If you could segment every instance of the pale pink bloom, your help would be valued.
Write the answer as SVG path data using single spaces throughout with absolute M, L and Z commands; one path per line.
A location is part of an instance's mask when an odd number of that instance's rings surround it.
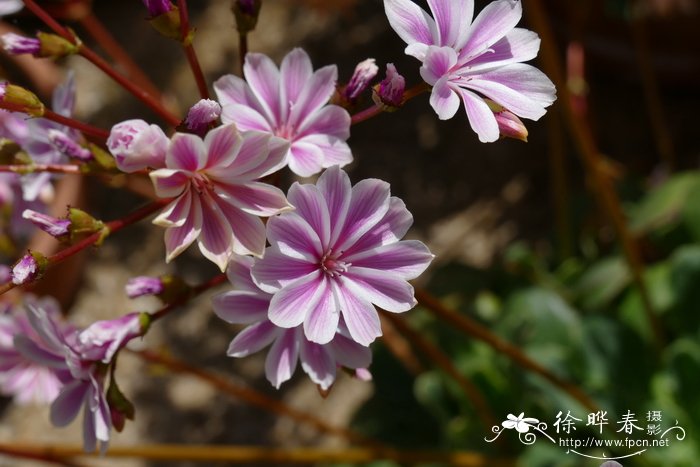
M 22 336 L 35 342 L 39 341 L 39 336 L 30 324 L 23 308 L 12 308 L 8 306 L 0 315 L 0 390 L 4 395 L 13 396 L 15 401 L 20 404 L 36 403 L 41 404 L 51 403 L 58 395 L 64 381 L 70 380 L 70 372 L 47 366 L 27 358 L 15 348 L 14 340 L 16 336 Z M 60 311 L 56 302 L 48 298 L 37 300 L 32 297 L 26 297 L 27 302 L 41 307 L 56 320 L 60 315 Z M 70 328 L 62 325 L 64 332 L 68 332 Z
M 121 122 L 112 127 L 107 143 L 107 147 L 115 158 L 116 163 L 119 169 L 129 173 L 144 169 L 148 167 L 161 168 L 165 166 L 165 156 L 169 142 L 169 140 L 160 127 L 138 119 L 134 119 Z
M 297 210 L 271 218 L 267 225 L 267 236 L 271 245 L 253 267 L 252 277 L 261 289 L 273 295 L 269 309 L 269 319 L 279 327 L 294 328 L 302 324 L 307 340 L 321 344 L 329 343 L 337 333 L 341 315 L 353 340 L 366 347 L 382 333 L 375 305 L 391 312 L 405 312 L 416 305 L 413 288 L 407 281 L 415 278 L 427 268 L 433 256 L 422 242 L 413 240 L 400 241 L 412 223 L 412 217 L 401 200 L 390 196 L 388 183 L 375 179 L 362 180 L 352 188 L 348 175 L 336 166 L 326 170 L 320 177 L 316 185 L 295 183 L 289 190 L 289 200 Z
M 487 5 L 473 21 L 474 0 L 427 0 L 433 17 L 410 0 L 384 0 L 385 11 L 392 27 L 407 44 L 406 53 L 422 61 L 420 72 L 424 80 L 433 87 L 430 102 L 440 119 L 449 119 L 455 115 L 462 100 L 472 128 L 483 143 L 498 140 L 499 128 L 495 117 L 483 98 L 491 99 L 519 117 L 537 120 L 546 113 L 545 108 L 552 104 L 556 98 L 554 85 L 544 74 L 533 66 L 521 63 L 535 58 L 541 41 L 535 32 L 516 27 L 523 13 L 520 0 L 497 0 Z
M 2 16 L 9 15 L 15 13 L 19 11 L 23 8 L 23 1 L 19 0 L 0 0 L 0 17 Z
M 287 163 L 292 171 L 301 176 L 309 176 L 333 165 L 345 165 L 352 161 L 351 151 L 345 141 L 349 138 L 351 121 L 348 112 L 339 106 L 327 104 L 334 92 L 337 78 L 336 65 L 326 66 L 314 72 L 308 55 L 301 49 L 295 49 L 284 58 L 279 69 L 267 56 L 256 53 L 247 54 L 244 67 L 245 81 L 233 75 L 225 75 L 215 82 L 214 88 L 223 109 L 221 118 L 224 123 L 234 122 L 242 130 L 257 130 L 271 133 L 287 140 L 291 143 L 287 157 Z
M 135 298 L 148 295 L 157 295 L 163 292 L 165 288 L 163 281 L 160 277 L 138 276 L 129 279 L 125 287 L 125 292 L 129 298 Z
M 168 263 L 197 239 L 200 251 L 223 271 L 232 253 L 262 255 L 265 245 L 265 228 L 260 216 L 270 216 L 290 208 L 282 190 L 257 180 L 279 169 L 283 164 L 289 143 L 266 133 L 252 131 L 239 133 L 234 124 L 228 124 L 210 131 L 203 140 L 197 135 L 178 133 L 172 137 L 165 159 L 165 168 L 150 173 L 158 197 L 175 198 L 153 222 L 166 228 L 165 239 Z
M 249 257 L 235 256 L 227 270 L 228 277 L 235 290 L 222 293 L 214 296 L 212 302 L 215 313 L 222 319 L 232 324 L 242 324 L 247 326 L 231 341 L 227 354 L 232 357 L 244 357 L 271 345 L 266 358 L 265 369 L 267 378 L 277 389 L 284 382 L 291 378 L 299 361 L 304 372 L 324 390 L 329 388 L 335 380 L 337 367 L 363 369 L 367 373 L 366 368 L 371 362 L 371 353 L 368 347 L 361 346 L 347 337 L 347 332 L 341 322 L 341 332 L 335 335 L 329 343 L 322 345 L 310 341 L 305 338 L 302 326 L 287 329 L 276 326 L 268 318 L 268 308 L 272 295 L 263 291 L 253 282 L 250 272 L 254 260 Z

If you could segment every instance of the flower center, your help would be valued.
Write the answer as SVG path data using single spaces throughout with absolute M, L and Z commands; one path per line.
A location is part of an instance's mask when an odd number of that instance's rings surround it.
M 331 250 L 327 253 L 321 258 L 320 265 L 324 272 L 331 277 L 337 277 L 348 271 L 349 266 L 351 266 L 351 263 L 347 263 L 336 258 L 340 255 L 333 255 Z
M 191 179 L 192 185 L 196 191 L 200 194 L 213 190 L 213 185 L 212 183 L 205 174 L 197 171 Z
M 294 139 L 295 134 L 295 130 L 291 124 L 286 123 L 279 127 L 274 130 L 274 135 L 291 141 Z

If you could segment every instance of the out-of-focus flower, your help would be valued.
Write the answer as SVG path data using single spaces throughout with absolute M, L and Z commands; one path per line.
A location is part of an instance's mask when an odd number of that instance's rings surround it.
M 5 265 L 0 265 L 0 284 L 4 284 L 10 282 L 11 280 L 11 270 L 9 266 Z
M 149 319 L 148 314 L 133 312 L 116 319 L 99 321 L 92 324 L 78 334 L 75 349 L 82 359 L 106 363 L 110 362 L 118 350 L 131 340 L 144 334 L 149 326 Z
M 71 221 L 67 219 L 56 218 L 27 208 L 22 214 L 23 218 L 28 220 L 45 232 L 54 237 L 62 237 L 68 235 L 70 232 Z
M 17 12 L 22 9 L 24 5 L 22 0 L 0 0 L 0 17 L 3 16 L 12 14 Z
M 351 102 L 355 101 L 365 89 L 369 86 L 371 82 L 377 74 L 378 68 L 373 58 L 368 58 L 357 65 L 351 78 L 342 93 L 347 100 Z
M 54 129 L 49 129 L 47 133 L 48 139 L 51 145 L 60 153 L 67 157 L 77 159 L 84 162 L 89 162 L 94 158 L 92 153 L 87 149 L 81 146 L 72 138 L 61 131 Z
M 384 0 L 385 11 L 392 27 L 407 44 L 406 53 L 422 61 L 420 72 L 424 80 L 433 87 L 429 102 L 441 120 L 455 116 L 462 100 L 472 128 L 483 143 L 497 140 L 500 133 L 496 119 L 483 98 L 489 98 L 517 116 L 534 120 L 539 119 L 556 98 L 554 85 L 543 73 L 533 66 L 520 63 L 535 58 L 539 49 L 540 40 L 535 32 L 516 27 L 523 13 L 520 0 L 497 0 L 486 6 L 473 21 L 474 0 L 428 0 L 433 17 L 410 0 Z
M 225 75 L 215 82 L 214 88 L 223 109 L 221 118 L 224 123 L 235 123 L 241 131 L 252 130 L 267 132 L 285 139 L 291 143 L 287 156 L 287 163 L 292 171 L 301 176 L 309 176 L 333 165 L 345 165 L 352 161 L 352 154 L 346 142 L 350 134 L 350 116 L 346 110 L 336 105 L 326 105 L 334 91 L 337 78 L 337 69 L 335 65 L 324 67 L 314 72 L 308 55 L 301 49 L 295 49 L 283 59 L 280 69 L 264 54 L 250 53 L 246 56 L 244 68 L 245 81 L 233 75 Z
M 170 0 L 143 0 L 143 2 L 146 7 L 150 17 L 155 18 L 171 11 L 174 7 Z
M 271 246 L 266 249 L 264 257 L 255 263 L 252 270 L 253 279 L 261 289 L 273 295 L 269 309 L 269 318 L 277 327 L 294 328 L 303 324 L 306 339 L 323 345 L 331 341 L 338 330 L 341 315 L 351 338 L 361 345 L 367 346 L 382 333 L 375 305 L 391 312 L 404 312 L 416 305 L 413 288 L 407 281 L 415 278 L 427 268 L 433 256 L 423 243 L 413 240 L 401 240 L 412 223 L 412 217 L 401 200 L 390 196 L 389 184 L 377 179 L 366 179 L 352 187 L 348 175 L 336 166 L 324 171 L 316 185 L 295 183 L 289 190 L 289 200 L 296 210 L 268 219 L 267 236 Z
M 234 0 L 232 3 L 232 10 L 236 23 L 237 30 L 242 34 L 246 34 L 255 29 L 257 22 L 261 6 L 261 0 Z
M 77 53 L 79 47 L 58 35 L 49 33 L 39 32 L 36 38 L 28 37 L 13 33 L 9 33 L 3 34 L 0 38 L 4 49 L 7 53 L 15 55 L 24 54 L 30 54 L 36 57 L 45 57 L 58 58 Z
M 267 133 L 252 131 L 240 133 L 234 124 L 228 124 L 210 131 L 203 140 L 196 135 L 179 133 L 173 136 L 167 151 L 164 168 L 150 173 L 158 197 L 176 199 L 152 222 L 167 228 L 165 235 L 166 261 L 172 260 L 197 239 L 200 252 L 224 271 L 231 253 L 262 255 L 265 244 L 265 227 L 259 216 L 267 217 L 290 208 L 282 191 L 275 187 L 257 180 L 279 169 L 283 164 L 290 144 Z
M 13 396 L 15 401 L 20 404 L 39 403 L 51 403 L 58 395 L 63 382 L 70 379 L 70 373 L 67 369 L 54 368 L 27 358 L 15 348 L 14 340 L 16 336 L 23 336 L 35 342 L 40 342 L 39 336 L 30 324 L 25 311 L 22 307 L 8 307 L 0 316 L 0 390 L 4 395 Z M 45 298 L 39 300 L 27 295 L 25 300 L 29 304 L 43 308 L 53 319 L 58 320 L 60 313 L 58 305 L 53 299 Z M 59 326 L 61 332 L 68 333 L 73 330 L 62 322 Z
M 37 55 L 41 49 L 41 44 L 39 40 L 40 39 L 23 36 L 15 33 L 6 33 L 0 36 L 0 41 L 2 42 L 4 50 L 11 54 L 28 54 Z
M 373 98 L 376 104 L 396 108 L 400 106 L 403 102 L 405 87 L 405 80 L 403 76 L 399 74 L 394 65 L 390 63 L 386 67 L 386 76 L 374 89 Z
M 235 290 L 222 293 L 213 297 L 213 308 L 218 317 L 230 323 L 248 325 L 231 342 L 227 354 L 233 357 L 244 357 L 271 345 L 266 358 L 265 369 L 267 378 L 277 389 L 283 383 L 291 378 L 299 360 L 305 373 L 325 391 L 335 382 L 337 366 L 355 369 L 365 369 L 371 362 L 371 353 L 368 347 L 361 346 L 347 337 L 347 331 L 341 321 L 340 331 L 329 343 L 322 345 L 306 340 L 302 326 L 288 329 L 278 327 L 268 319 L 267 312 L 272 296 L 258 288 L 251 278 L 250 271 L 254 260 L 249 257 L 234 257 L 227 270 L 228 277 Z
M 165 166 L 165 156 L 169 142 L 169 140 L 160 127 L 156 125 L 150 125 L 143 120 L 135 119 L 122 122 L 112 127 L 107 142 L 107 146 L 114 157 L 120 170 L 130 173 L 150 167 L 155 168 L 161 168 Z
M 191 131 L 201 136 L 203 136 L 209 128 L 209 126 L 217 120 L 221 114 L 221 105 L 215 101 L 208 99 L 202 99 L 191 107 L 184 122 L 187 128 Z
M 130 298 L 135 298 L 147 295 L 157 295 L 163 292 L 164 286 L 162 279 L 158 277 L 138 276 L 129 279 L 125 287 L 126 294 Z

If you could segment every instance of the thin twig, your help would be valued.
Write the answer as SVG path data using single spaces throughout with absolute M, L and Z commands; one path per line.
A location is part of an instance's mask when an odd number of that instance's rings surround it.
M 81 174 L 80 166 L 76 165 L 52 164 L 31 164 L 29 165 L 0 165 L 0 172 L 10 172 L 23 174 L 45 172 L 53 173 L 76 174 Z
M 192 31 L 190 30 L 189 21 L 188 9 L 186 0 L 178 0 L 178 6 L 180 18 L 181 34 L 181 41 L 188 61 L 196 82 L 200 95 L 201 99 L 208 99 L 209 95 L 206 81 L 203 74 L 201 67 L 192 43 Z

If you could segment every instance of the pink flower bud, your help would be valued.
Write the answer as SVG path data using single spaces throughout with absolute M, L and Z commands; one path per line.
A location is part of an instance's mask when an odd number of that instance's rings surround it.
M 36 280 L 43 272 L 47 263 L 46 258 L 38 252 L 29 252 L 20 259 L 13 267 L 11 272 L 12 282 L 16 285 L 22 285 Z
M 0 36 L 4 50 L 10 54 L 14 55 L 23 54 L 28 54 L 37 55 L 42 47 L 39 39 L 27 37 L 13 33 L 7 33 Z
M 22 212 L 22 217 L 28 220 L 45 232 L 55 237 L 61 237 L 69 234 L 70 232 L 71 221 L 67 219 L 60 219 L 28 209 L 27 209 Z
M 400 75 L 393 64 L 389 63 L 386 68 L 386 77 L 379 85 L 375 86 L 373 98 L 378 105 L 385 105 L 391 107 L 398 107 L 403 103 L 403 99 L 405 87 L 405 81 L 404 77 Z
M 158 126 L 149 124 L 142 120 L 135 119 L 122 122 L 112 127 L 107 143 L 107 147 L 114 156 L 119 169 L 128 173 L 137 171 L 148 167 L 161 168 L 165 166 L 165 156 L 169 140 Z
M 133 312 L 113 320 L 97 321 L 78 334 L 76 350 L 84 360 L 95 361 L 110 362 L 117 351 L 133 338 L 143 335 L 146 331 L 150 323 L 149 315 L 142 313 Z
M 209 128 L 209 126 L 217 120 L 221 114 L 221 105 L 215 101 L 208 99 L 202 99 L 191 107 L 184 122 L 187 129 L 201 136 L 203 136 Z
M 174 8 L 170 0 L 142 0 L 147 9 L 150 17 L 153 18 L 160 16 L 169 12 Z
M 232 9 L 235 19 L 237 28 L 240 33 L 245 34 L 255 29 L 261 6 L 261 0 L 234 0 L 232 4 Z
M 378 73 L 378 68 L 373 58 L 368 58 L 357 65 L 349 82 L 343 92 L 344 97 L 350 101 L 354 101 L 369 85 Z
M 490 100 L 486 99 L 485 101 L 494 114 L 499 130 L 501 136 L 520 140 L 527 143 L 528 130 L 520 119 L 514 114 L 498 104 Z
M 88 149 L 84 148 L 74 141 L 71 138 L 61 131 L 54 129 L 49 129 L 47 133 L 50 144 L 59 152 L 70 158 L 78 159 L 78 160 L 86 162 L 93 160 L 93 155 Z
M 164 286 L 162 279 L 157 277 L 141 276 L 140 276 L 129 279 L 125 288 L 126 293 L 129 298 L 134 298 L 149 295 L 157 295 L 163 292 Z

